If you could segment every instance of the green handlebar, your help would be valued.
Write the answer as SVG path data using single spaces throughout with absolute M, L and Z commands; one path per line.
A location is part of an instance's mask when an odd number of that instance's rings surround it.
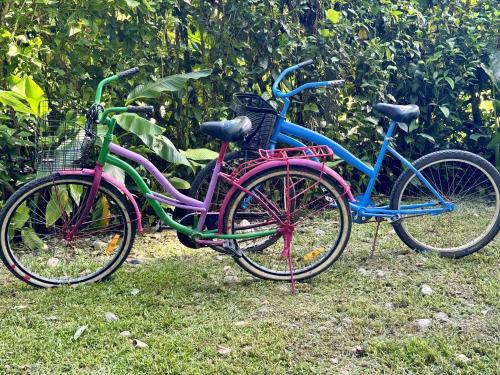
M 102 94 L 102 93 L 104 86 L 111 82 L 119 79 L 120 78 L 116 75 L 114 75 L 100 81 L 97 87 L 96 91 L 95 100 L 95 104 L 99 104 L 101 100 Z
M 128 107 L 109 107 L 99 114 L 99 122 L 101 123 L 105 123 L 105 119 L 107 118 L 110 113 L 123 113 L 128 111 Z
M 103 89 L 105 85 L 111 82 L 131 75 L 136 74 L 140 71 L 138 67 L 133 67 L 109 77 L 104 79 L 99 82 L 96 92 L 95 99 L 95 104 L 99 104 L 101 100 L 102 94 Z

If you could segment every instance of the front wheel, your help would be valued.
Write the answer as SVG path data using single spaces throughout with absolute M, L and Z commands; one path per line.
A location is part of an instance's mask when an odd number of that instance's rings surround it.
M 325 270 L 337 260 L 343 251 L 349 239 L 351 227 L 351 217 L 349 205 L 343 191 L 331 177 L 312 168 L 300 167 L 291 167 L 288 172 L 286 165 L 262 171 L 249 179 L 242 185 L 246 190 L 257 194 L 284 220 L 288 211 L 293 228 L 290 251 L 293 267 L 294 280 L 304 280 L 312 277 Z M 259 278 L 278 281 L 291 281 L 291 271 L 284 253 L 284 235 L 274 234 L 256 239 L 242 238 L 236 241 L 242 257 L 235 257 L 236 262 L 246 271 Z M 224 233 L 247 235 L 257 231 L 278 230 L 279 224 L 257 199 L 247 199 L 250 195 L 241 190 L 236 190 L 229 202 L 224 214 Z M 259 247 L 262 251 L 254 251 L 255 247 Z
M 415 167 L 441 195 L 447 201 L 454 205 L 453 211 L 434 215 L 426 214 L 403 217 L 392 224 L 395 231 L 402 241 L 416 251 L 435 251 L 446 257 L 459 258 L 480 250 L 495 238 L 500 228 L 500 173 L 485 159 L 469 152 L 454 150 L 447 150 L 432 153 L 419 159 L 414 163 Z M 425 208 L 437 208 L 441 207 L 432 193 L 411 170 L 407 170 L 400 176 L 395 184 L 391 195 L 390 206 L 395 210 L 410 206 L 429 204 L 435 201 L 435 206 Z
M 80 217 L 88 195 L 92 186 L 93 177 L 78 175 L 52 175 L 31 182 L 20 189 L 8 200 L 0 215 L 0 258 L 13 274 L 26 283 L 40 287 L 52 287 L 64 284 L 77 284 L 98 281 L 112 274 L 126 258 L 133 244 L 136 230 L 135 215 L 127 198 L 114 186 L 106 182 L 102 181 L 90 211 L 73 237 L 69 240 L 68 232 Z

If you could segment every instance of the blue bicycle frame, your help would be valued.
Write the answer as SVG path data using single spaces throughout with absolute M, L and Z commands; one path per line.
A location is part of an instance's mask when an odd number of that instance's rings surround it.
M 299 139 L 311 142 L 317 145 L 325 145 L 331 148 L 336 155 L 366 175 L 371 178 L 365 191 L 356 201 L 350 203 L 351 208 L 359 218 L 372 217 L 385 217 L 395 221 L 403 215 L 413 215 L 430 214 L 434 215 L 453 210 L 455 206 L 450 202 L 446 201 L 440 194 L 416 168 L 390 145 L 397 123 L 392 120 L 373 168 L 369 166 L 336 142 L 316 132 L 286 120 L 286 116 L 290 103 L 289 97 L 309 88 L 336 86 L 343 84 L 344 80 L 312 82 L 304 84 L 287 93 L 280 92 L 278 85 L 287 74 L 304 66 L 312 64 L 310 60 L 286 69 L 279 75 L 272 88 L 274 96 L 281 98 L 285 103 L 276 121 L 274 132 L 271 138 L 269 148 L 273 150 L 278 142 L 295 147 L 306 146 Z M 398 210 L 391 209 L 387 206 L 372 206 L 371 196 L 383 161 L 387 152 L 391 153 L 407 168 L 413 171 L 420 180 L 430 191 L 437 200 L 418 204 L 401 206 Z

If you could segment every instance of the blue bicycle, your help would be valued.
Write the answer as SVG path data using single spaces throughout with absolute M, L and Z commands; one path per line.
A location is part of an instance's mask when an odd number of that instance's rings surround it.
M 475 154 L 460 150 L 449 150 L 432 152 L 411 163 L 391 146 L 397 123 L 410 123 L 419 117 L 419 107 L 415 105 L 396 105 L 381 103 L 374 105 L 377 111 L 391 119 L 389 126 L 379 153 L 373 166 L 366 164 L 336 142 L 316 132 L 287 120 L 286 115 L 290 105 L 290 98 L 306 89 L 324 87 L 337 87 L 343 84 L 344 80 L 309 82 L 287 92 L 280 91 L 280 84 L 287 75 L 313 63 L 312 59 L 285 69 L 278 77 L 272 88 L 273 94 L 285 103 L 279 113 L 266 101 L 256 94 L 236 94 L 237 114 L 248 116 L 252 121 L 252 131 L 241 145 L 241 150 L 227 155 L 225 166 L 230 169 L 242 162 L 255 157 L 255 149 L 274 149 L 278 143 L 299 148 L 307 143 L 329 146 L 336 155 L 370 178 L 364 193 L 351 197 L 350 204 L 354 222 L 363 223 L 373 218 L 378 222 L 385 220 L 392 224 L 396 233 L 405 244 L 417 251 L 435 251 L 446 257 L 459 258 L 479 250 L 495 238 L 500 229 L 500 173 L 490 162 Z M 387 153 L 392 154 L 406 169 L 399 177 L 392 188 L 388 205 L 376 205 L 371 198 L 382 164 Z M 215 163 L 208 163 L 195 178 L 189 193 L 192 197 L 204 196 Z M 227 188 L 220 185 L 213 202 L 218 202 L 224 195 Z M 247 251 L 255 251 L 265 247 L 266 243 L 257 244 L 253 243 L 246 246 Z M 259 219 L 257 213 L 251 225 L 257 228 Z M 245 219 L 245 229 L 249 220 Z

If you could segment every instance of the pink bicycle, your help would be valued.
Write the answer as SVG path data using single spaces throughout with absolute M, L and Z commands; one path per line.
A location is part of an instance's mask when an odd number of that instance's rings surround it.
M 224 121 L 207 122 L 201 125 L 200 131 L 223 141 L 213 172 L 206 197 L 202 200 L 193 199 L 176 190 L 155 166 L 143 156 L 112 143 L 116 120 L 109 115 L 126 112 L 139 113 L 151 112 L 152 106 L 103 108 L 100 104 L 103 87 L 108 83 L 137 72 L 137 67 L 102 80 L 98 86 L 94 104 L 87 110 L 85 122 L 70 118 L 68 108 L 56 102 L 48 102 L 41 111 L 44 115 L 40 121 L 36 159 L 38 170 L 52 172 L 27 184 L 10 197 L 0 214 L 0 257 L 9 270 L 22 281 L 38 287 L 45 287 L 92 282 L 104 279 L 117 270 L 129 254 L 137 231 L 142 232 L 141 212 L 135 199 L 125 185 L 102 171 L 106 162 L 122 169 L 133 181 L 157 215 L 164 223 L 177 231 L 182 242 L 193 248 L 208 246 L 231 256 L 246 271 L 259 278 L 280 281 L 300 280 L 315 276 L 329 267 L 341 255 L 350 237 L 351 215 L 347 199 L 353 199 L 347 183 L 323 162 L 333 155 L 329 148 L 320 146 L 262 151 L 257 159 L 243 164 L 229 174 L 220 172 L 229 142 L 243 140 L 251 129 L 251 122 L 246 116 Z M 231 186 L 218 212 L 208 212 L 218 179 L 225 179 Z M 83 168 L 91 157 L 96 137 L 94 132 L 97 122 L 107 127 L 94 168 Z M 136 169 L 118 157 L 128 159 L 144 167 L 164 189 L 163 193 L 152 191 Z M 165 210 L 165 205 L 183 210 L 187 213 L 177 221 Z

